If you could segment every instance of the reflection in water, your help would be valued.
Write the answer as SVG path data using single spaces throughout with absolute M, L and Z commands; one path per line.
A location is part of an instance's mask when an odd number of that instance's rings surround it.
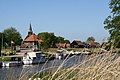
M 0 80 L 10 79 L 11 77 L 11 80 L 13 80 L 17 78 L 19 78 L 23 76 L 27 76 L 25 75 L 30 76 L 34 74 L 34 73 L 39 72 L 43 70 L 48 70 L 46 71 L 51 70 L 55 70 L 64 62 L 63 66 L 61 67 L 63 68 L 67 68 L 75 65 L 76 64 L 80 63 L 81 62 L 86 58 L 87 58 L 87 55 L 78 55 L 80 56 L 75 56 L 69 57 L 69 58 L 65 60 L 66 59 L 62 60 L 55 60 L 57 59 L 49 61 L 46 63 L 35 65 L 25 65 L 17 67 L 6 67 L 0 68 Z

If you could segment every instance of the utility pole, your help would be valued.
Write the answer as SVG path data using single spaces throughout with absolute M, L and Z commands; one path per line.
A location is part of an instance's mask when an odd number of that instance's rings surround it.
M 1 57 L 2 47 L 2 33 L 0 33 L 0 38 L 1 36 L 0 41 L 0 55 Z
M 2 56 L 3 52 L 2 54 L 3 46 L 3 32 L 2 35 L 2 41 L 1 52 L 1 58 L 3 61 L 3 54 Z
M 2 50 L 3 48 L 3 32 L 2 34 Z

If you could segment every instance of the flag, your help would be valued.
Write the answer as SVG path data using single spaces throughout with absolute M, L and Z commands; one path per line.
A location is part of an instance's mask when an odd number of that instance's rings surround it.
M 15 44 L 15 42 L 11 41 L 11 44 Z

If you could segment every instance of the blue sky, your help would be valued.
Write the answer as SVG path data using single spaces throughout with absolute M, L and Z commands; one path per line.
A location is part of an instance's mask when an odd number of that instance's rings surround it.
M 66 39 L 69 39 L 70 41 L 77 40 L 86 41 L 87 38 L 91 36 L 95 37 L 96 41 L 101 42 L 102 42 L 103 38 L 105 37 L 109 37 L 109 35 L 108 31 L 104 29 L 104 25 L 103 23 L 106 17 L 110 14 L 110 10 L 108 5 L 109 1 L 110 0 L 0 0 L 0 31 L 2 31 L 7 28 L 11 27 L 11 26 L 16 28 L 21 34 L 24 39 L 27 34 L 27 33 L 29 26 L 30 22 L 31 22 L 34 33 L 39 34 L 37 33 L 44 32 L 54 32 L 56 36 L 62 36 Z

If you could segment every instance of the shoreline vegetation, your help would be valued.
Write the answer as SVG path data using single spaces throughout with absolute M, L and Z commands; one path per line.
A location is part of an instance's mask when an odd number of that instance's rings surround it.
M 88 48 L 90 49 L 86 48 L 64 48 L 65 50 L 70 51 L 82 51 L 86 49 L 88 49 L 92 54 L 96 54 L 107 53 L 119 53 L 120 52 L 120 48 L 117 48 L 111 51 L 112 50 L 108 51 L 101 48 Z M 13 52 L 12 54 L 10 49 L 4 49 L 4 51 L 1 51 L 5 53 L 2 53 L 2 56 L 4 57 L 1 57 L 0 58 L 1 61 L 2 59 L 3 58 L 5 58 L 3 60 L 5 61 L 10 61 L 10 57 L 7 56 L 15 55 L 16 51 L 14 49 L 14 54 Z M 47 56 L 48 59 L 51 55 L 56 55 L 53 53 L 57 53 L 58 48 L 50 48 L 42 52 Z M 21 58 L 22 58 L 22 57 L 21 56 Z
M 35 50 L 38 45 L 38 47 L 41 51 L 42 49 L 46 51 L 42 51 L 48 56 L 46 62 L 42 65 L 40 71 L 37 67 L 38 71 L 31 75 L 28 72 L 30 71 L 29 67 L 27 71 L 24 71 L 24 68 L 21 69 L 21 73 L 17 77 L 13 74 L 17 74 L 16 71 L 11 71 L 7 76 L 5 80 L 120 80 L 120 0 L 110 0 L 109 3 L 109 8 L 111 9 L 111 13 L 110 14 L 104 21 L 104 28 L 109 31 L 110 36 L 106 38 L 103 42 L 107 40 L 107 44 L 104 46 L 108 48 L 103 50 L 98 42 L 93 42 L 95 41 L 94 37 L 89 37 L 86 44 L 86 42 L 77 41 L 73 41 L 71 44 L 69 40 L 65 40 L 63 37 L 59 36 L 55 36 L 54 33 L 45 32 L 41 32 L 37 34 L 39 35 L 34 34 L 31 27 L 31 22 L 30 24 L 30 28 L 26 37 L 25 40 L 23 40 L 21 34 L 14 28 L 13 27 L 6 29 L 2 32 L 0 32 L 0 41 L 1 46 L 0 47 L 0 51 L 2 50 L 4 46 L 7 47 L 11 47 L 12 51 L 13 50 L 13 46 L 21 45 L 21 42 L 26 43 L 22 45 L 24 48 L 29 48 L 33 47 Z M 65 44 L 64 46 L 64 49 L 66 47 L 68 51 L 70 50 L 81 51 L 86 47 L 93 53 L 89 55 L 87 54 L 82 54 L 69 56 L 71 55 L 69 53 L 63 60 L 59 66 L 54 66 L 54 59 L 52 62 L 52 66 L 49 66 L 47 65 L 47 64 L 53 55 L 54 54 L 46 54 L 49 53 L 53 53 L 57 51 L 57 48 L 54 47 L 63 47 L 63 46 L 57 44 L 62 44 L 60 43 Z M 71 66 L 67 67 L 65 66 L 66 64 L 72 57 L 77 56 L 82 56 L 84 55 L 88 55 L 85 57 L 79 62 Z M 1 54 L 4 55 L 13 55 L 11 51 L 9 50 L 8 49 L 8 54 Z M 9 59 L 8 58 L 4 58 L 4 59 L 9 61 Z M 91 45 L 94 43 L 96 45 Z M 77 60 L 73 59 L 71 59 L 75 61 Z M 48 66 L 48 67 L 47 68 L 44 66 Z M 72 63 L 73 62 L 69 63 L 72 64 Z M 77 45 L 75 44 L 78 43 Z M 72 48 L 67 48 L 70 47 Z M 72 47 L 71 45 L 72 43 Z
M 113 80 L 119 80 L 120 76 L 120 70 L 119 65 L 120 67 L 120 61 L 119 63 L 120 59 L 120 53 L 104 53 L 100 54 L 95 54 L 89 55 L 86 59 L 79 63 L 73 66 L 68 68 L 64 68 L 64 65 L 66 61 L 68 61 L 66 58 L 59 67 L 54 71 L 46 71 L 48 70 L 44 71 L 45 70 L 41 71 L 40 71 L 36 73 L 30 78 L 24 76 L 25 80 L 29 79 L 30 80 L 38 79 L 43 80 L 100 80 L 104 79 Z M 54 69 L 54 66 L 53 67 Z
M 13 79 L 16 80 L 101 80 L 105 79 L 112 80 L 119 80 L 120 76 L 120 49 L 118 48 L 115 50 L 111 51 L 112 49 L 109 51 L 101 53 L 101 49 L 97 48 L 91 48 L 90 50 L 95 53 L 92 54 L 87 56 L 84 60 L 77 64 L 73 66 L 66 68 L 64 66 L 67 61 L 69 61 L 69 59 L 73 56 L 69 57 L 69 55 L 64 59 L 60 66 L 53 66 L 46 69 L 45 66 L 46 64 L 52 56 L 53 55 L 49 56 L 49 57 L 47 61 L 46 61 L 42 67 L 42 69 L 30 76 L 27 72 L 30 70 L 28 68 L 28 71 L 24 73 L 23 74 L 24 70 L 24 69 L 22 70 L 21 75 L 18 75 L 20 76 Z M 4 80 L 13 80 L 12 73 L 16 73 L 15 72 L 11 72 L 10 75 L 8 75 L 7 79 Z M 47 51 L 52 52 L 56 52 L 57 48 L 51 48 Z M 71 48 L 67 49 L 68 50 L 81 50 L 83 49 L 77 48 L 69 49 Z M 84 54 L 81 54 L 77 56 L 81 56 Z M 54 70 L 49 70 L 49 69 L 53 69 Z M 54 60 L 53 63 L 54 65 Z

